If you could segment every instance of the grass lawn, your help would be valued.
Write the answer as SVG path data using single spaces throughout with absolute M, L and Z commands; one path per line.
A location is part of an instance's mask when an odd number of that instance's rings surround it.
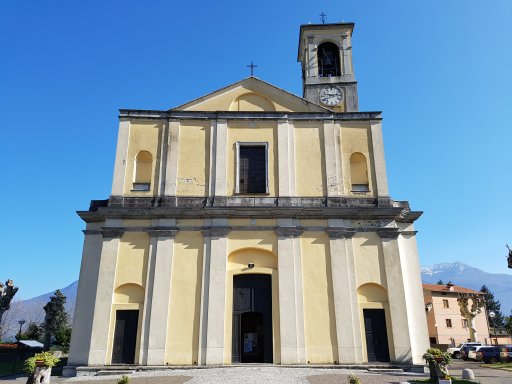
M 505 370 L 506 371 L 512 371 L 512 362 L 505 362 L 503 363 L 499 362 L 501 363 L 489 364 L 482 364 L 481 367 L 488 368 Z
M 21 362 L 17 362 L 15 366 L 13 362 L 0 362 L 0 375 L 5 375 L 13 373 L 18 373 L 23 371 L 24 362 L 22 360 Z

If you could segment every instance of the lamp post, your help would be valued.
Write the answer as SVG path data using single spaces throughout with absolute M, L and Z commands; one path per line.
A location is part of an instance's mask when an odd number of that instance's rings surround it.
M 21 337 L 21 333 L 23 324 L 27 321 L 23 320 L 19 320 L 18 322 L 20 326 L 19 332 L 18 335 L 18 339 L 17 337 L 18 341 L 19 341 Z

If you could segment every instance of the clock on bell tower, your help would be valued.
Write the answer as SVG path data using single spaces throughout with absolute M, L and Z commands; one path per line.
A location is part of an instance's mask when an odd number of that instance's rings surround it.
M 299 41 L 298 60 L 302 64 L 303 97 L 308 100 L 328 108 L 336 112 L 354 112 L 358 110 L 357 83 L 353 72 L 351 42 L 354 23 L 334 23 L 330 24 L 313 24 L 301 25 Z

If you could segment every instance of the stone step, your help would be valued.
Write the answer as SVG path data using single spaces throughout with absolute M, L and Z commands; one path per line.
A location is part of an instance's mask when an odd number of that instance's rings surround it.
M 126 375 L 130 375 L 134 373 L 136 371 L 132 370 L 101 370 L 96 372 L 95 376 L 101 376 Z
M 404 373 L 404 371 L 403 369 L 395 368 L 387 368 L 381 367 L 383 368 L 368 368 L 367 371 L 377 373 Z

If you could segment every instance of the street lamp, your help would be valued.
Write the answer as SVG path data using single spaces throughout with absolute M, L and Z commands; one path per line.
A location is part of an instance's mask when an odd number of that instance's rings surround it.
M 24 320 L 19 320 L 18 322 L 20 326 L 19 332 L 18 335 L 18 341 L 20 340 L 21 336 L 22 327 L 23 325 L 26 321 Z

